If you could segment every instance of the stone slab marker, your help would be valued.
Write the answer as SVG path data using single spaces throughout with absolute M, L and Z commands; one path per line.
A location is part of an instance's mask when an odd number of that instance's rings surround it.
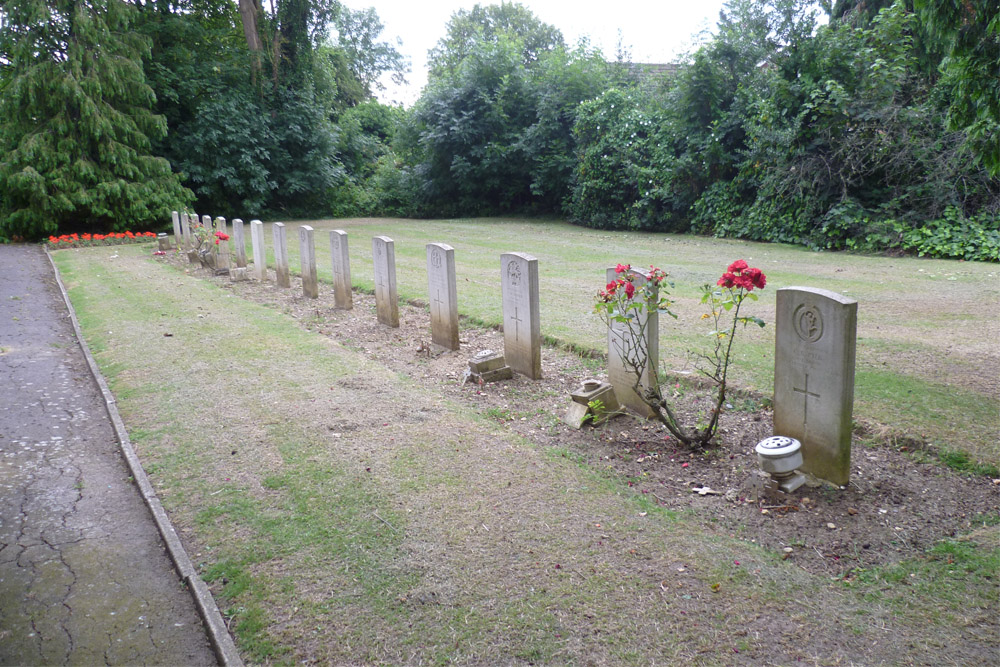
M 172 219 L 174 239 L 174 247 L 180 250 L 182 236 L 180 222 L 180 217 L 178 211 L 172 211 Z
M 802 443 L 803 471 L 838 485 L 849 483 L 856 345 L 857 301 L 828 290 L 802 287 L 777 289 L 774 398 L 774 434 L 796 438 Z
M 459 344 L 456 274 L 454 250 L 451 246 L 441 243 L 431 243 L 426 246 L 431 321 L 432 343 L 450 350 L 459 350 Z
M 266 253 L 265 246 L 263 224 L 260 220 L 252 220 L 250 224 L 251 226 L 251 234 L 252 250 L 254 262 L 254 273 L 258 281 L 265 282 L 267 279 Z
M 348 248 L 348 240 L 347 233 L 342 230 L 331 230 L 329 234 L 333 277 L 335 307 L 341 309 L 352 309 L 353 301 Z
M 190 235 L 190 224 L 187 212 L 181 212 L 180 216 L 181 236 L 181 243 L 178 247 L 186 251 L 190 249 L 191 242 Z
M 541 379 L 541 340 L 540 333 L 538 259 L 524 253 L 515 252 L 501 254 L 501 278 L 505 360 L 512 370 L 533 379 Z
M 235 263 L 237 268 L 245 268 L 247 265 L 247 260 L 245 242 L 245 233 L 244 224 L 241 219 L 237 218 L 232 221 L 233 227 L 233 243 L 235 254 Z
M 393 327 L 399 327 L 398 304 L 394 251 L 394 243 L 391 238 L 384 236 L 375 236 L 372 241 L 372 247 L 375 281 L 375 290 L 377 318 L 380 323 Z
M 300 253 L 300 260 L 303 294 L 309 298 L 318 298 L 318 280 L 314 241 L 314 229 L 310 226 L 300 226 L 299 231 Z
M 276 282 L 278 286 L 287 288 L 291 287 L 287 245 L 287 238 L 285 225 L 281 222 L 277 222 L 272 225 L 275 261 L 276 267 Z
M 211 216 L 207 215 L 203 215 L 201 219 L 202 225 L 205 231 L 210 235 L 211 235 L 213 224 Z
M 217 247 L 218 251 L 215 269 L 227 271 L 230 269 L 230 242 L 219 240 Z M 228 229 L 226 219 L 218 216 L 215 220 L 215 231 L 228 235 Z
M 636 352 L 629 352 L 625 334 L 628 329 L 624 323 L 612 322 L 608 332 L 608 377 L 620 404 L 645 418 L 651 418 L 656 414 L 633 388 L 635 383 L 635 374 L 624 362 L 625 355 L 636 359 Z M 640 346 L 637 352 L 645 351 L 646 364 L 641 374 L 641 388 L 652 388 L 657 380 L 659 334 L 658 333 L 658 314 L 655 310 L 651 312 L 644 309 L 635 328 L 641 328 L 644 321 L 643 337 L 636 343 Z M 638 295 L 649 277 L 644 272 L 632 269 L 633 281 Z M 607 268 L 606 280 L 610 283 L 619 277 L 614 268 Z

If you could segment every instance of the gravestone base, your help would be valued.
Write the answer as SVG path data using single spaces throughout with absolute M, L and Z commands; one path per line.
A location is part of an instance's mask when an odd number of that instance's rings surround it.
M 503 354 L 495 352 L 491 350 L 484 350 L 479 352 L 469 360 L 469 367 L 471 372 L 479 374 L 501 368 L 506 366 L 505 358 Z
M 466 375 L 466 382 L 472 382 L 478 384 L 495 382 L 513 379 L 513 370 L 506 364 L 504 355 L 490 350 L 483 350 L 469 360 L 469 369 Z
M 570 393 L 573 401 L 564 417 L 564 422 L 574 428 L 578 429 L 588 422 L 595 426 L 603 423 L 621 413 L 621 407 L 615 394 L 614 388 L 610 383 L 588 380 L 580 388 Z
M 202 263 L 200 259 L 199 254 L 196 250 L 190 250 L 186 253 L 189 260 L 189 263 L 193 264 L 197 264 Z
M 779 478 L 778 475 L 772 475 L 777 483 L 778 489 L 786 493 L 791 493 L 807 482 L 804 474 L 796 472 L 786 473 L 784 478 Z
M 245 267 L 237 267 L 229 270 L 229 274 L 231 282 L 238 282 L 247 281 L 249 277 L 248 274 L 248 269 Z

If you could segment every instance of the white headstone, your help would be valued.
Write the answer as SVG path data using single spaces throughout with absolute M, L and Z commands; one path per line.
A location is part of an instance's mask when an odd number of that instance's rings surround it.
M 347 233 L 342 230 L 333 230 L 329 232 L 331 259 L 332 263 L 335 307 L 341 309 L 351 309 L 353 305 L 352 289 L 348 249 L 348 240 Z
M 314 241 L 314 229 L 310 226 L 301 226 L 299 230 L 300 252 L 300 260 L 303 294 L 309 298 L 318 298 L 318 280 Z
M 431 243 L 426 246 L 431 321 L 432 343 L 450 350 L 459 350 L 459 344 L 456 275 L 454 250 L 451 246 L 441 243 Z
M 252 220 L 250 224 L 251 230 L 251 239 L 254 264 L 254 273 L 258 281 L 265 282 L 267 279 L 267 269 L 266 260 L 265 237 L 263 227 L 263 223 L 259 220 Z
M 375 284 L 375 292 L 377 316 L 379 322 L 391 327 L 398 327 L 399 323 L 394 251 L 394 241 L 388 237 L 382 236 L 375 236 L 372 241 Z
M 612 321 L 608 334 L 608 376 L 620 404 L 645 418 L 652 418 L 656 414 L 635 390 L 636 370 L 640 371 L 640 391 L 652 388 L 657 380 L 658 354 L 658 313 L 655 308 L 650 311 L 644 307 L 631 326 L 636 335 L 627 334 L 630 324 Z M 630 268 L 637 295 L 641 298 L 643 288 L 647 281 L 647 273 Z M 620 277 L 614 268 L 608 268 L 606 274 L 607 282 L 612 282 Z
M 242 219 L 237 218 L 232 221 L 233 227 L 233 246 L 235 253 L 235 259 L 236 267 L 244 269 L 247 265 L 247 260 L 245 242 L 245 235 L 244 224 Z
M 285 226 L 282 222 L 277 222 L 272 225 L 274 248 L 274 253 L 276 268 L 276 282 L 279 287 L 291 287 L 287 243 L 287 239 Z
M 204 231 L 207 235 L 211 236 L 213 227 L 212 217 L 208 215 L 203 215 L 201 219 L 201 223 Z
M 774 434 L 794 438 L 802 443 L 803 471 L 839 485 L 849 483 L 856 344 L 857 301 L 828 290 L 802 287 L 790 287 L 777 290 L 774 397 Z
M 178 211 L 172 211 L 172 219 L 174 239 L 174 247 L 180 250 L 182 241 L 182 233 L 180 223 L 180 216 Z
M 539 310 L 539 293 L 538 260 L 527 254 L 515 252 L 501 254 L 501 280 L 504 340 L 506 361 L 513 370 L 532 379 L 541 379 L 541 344 Z
M 191 234 L 189 217 L 187 212 L 182 211 L 180 215 L 181 235 L 181 245 L 178 246 L 182 248 L 186 251 L 191 248 Z
M 216 248 L 217 252 L 215 269 L 228 271 L 230 267 L 230 253 L 228 240 L 222 240 L 215 236 L 212 242 L 217 242 Z M 224 234 L 228 237 L 228 231 L 226 219 L 218 216 L 215 220 L 215 231 Z

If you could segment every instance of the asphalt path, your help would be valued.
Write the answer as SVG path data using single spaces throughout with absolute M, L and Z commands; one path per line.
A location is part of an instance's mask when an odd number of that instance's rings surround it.
M 213 665 L 217 662 L 191 597 L 174 569 L 147 508 L 129 475 L 101 396 L 87 368 L 50 265 L 41 247 L 0 244 L 0 665 L 98 664 Z

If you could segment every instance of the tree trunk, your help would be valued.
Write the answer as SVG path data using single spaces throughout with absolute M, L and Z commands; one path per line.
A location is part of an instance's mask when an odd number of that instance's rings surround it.
M 252 65 L 255 79 L 261 68 L 261 52 L 263 47 L 259 32 L 258 19 L 260 12 L 259 0 L 239 0 L 239 11 L 246 41 L 252 56 Z

